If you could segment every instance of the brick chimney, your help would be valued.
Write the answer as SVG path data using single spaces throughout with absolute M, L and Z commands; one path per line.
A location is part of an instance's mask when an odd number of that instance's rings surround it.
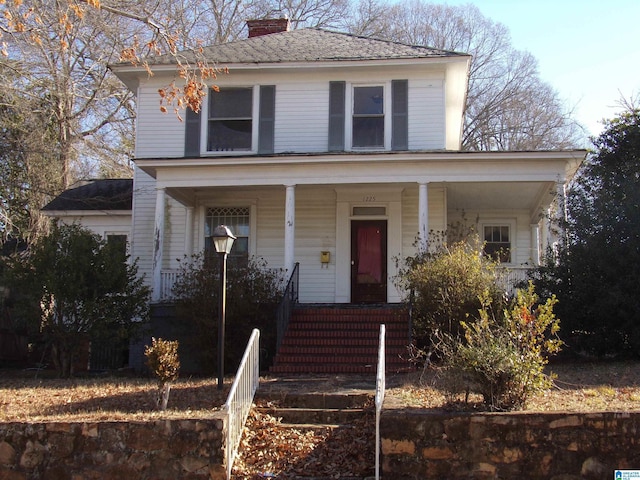
M 276 33 L 286 32 L 290 30 L 290 22 L 288 18 L 279 18 L 277 19 L 272 19 L 250 20 L 246 21 L 249 32 L 249 38 Z

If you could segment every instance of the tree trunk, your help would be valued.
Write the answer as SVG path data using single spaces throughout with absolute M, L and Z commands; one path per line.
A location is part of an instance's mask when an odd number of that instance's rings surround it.
M 64 346 L 60 345 L 53 344 L 51 354 L 52 360 L 58 376 L 60 378 L 69 378 L 71 375 L 71 360 L 69 355 Z
M 158 394 L 157 403 L 157 407 L 162 411 L 166 411 L 168 404 L 169 396 L 171 387 L 171 383 L 167 382 L 160 385 Z

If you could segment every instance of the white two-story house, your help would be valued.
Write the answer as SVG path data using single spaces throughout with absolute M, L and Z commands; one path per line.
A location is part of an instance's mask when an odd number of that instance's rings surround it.
M 112 70 L 136 94 L 138 102 L 131 252 L 153 288 L 155 302 L 167 299 L 178 259 L 205 248 L 216 225 L 227 224 L 238 238 L 234 252 L 264 258 L 269 266 L 291 272 L 299 262 L 300 303 L 398 303 L 402 296 L 391 281 L 396 269 L 395 259 L 405 257 L 428 245 L 430 231 L 441 232 L 464 216 L 474 222 L 488 249 L 503 249 L 503 264 L 515 268 L 536 263 L 546 242 L 543 214 L 585 157 L 585 151 L 460 152 L 470 55 L 395 43 L 317 29 L 287 30 L 285 19 L 266 24 L 250 21 L 250 35 L 247 39 L 205 48 L 204 56 L 230 71 L 216 80 L 217 92 L 209 91 L 199 113 L 188 110 L 183 121 L 173 114 L 161 113 L 158 91 L 177 77 L 172 57 L 161 57 L 151 65 L 154 75 L 150 77 L 145 69 L 127 64 L 112 65 Z

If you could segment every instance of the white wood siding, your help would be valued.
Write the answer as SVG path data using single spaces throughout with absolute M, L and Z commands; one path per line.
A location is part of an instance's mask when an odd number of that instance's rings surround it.
M 171 109 L 166 113 L 160 112 L 160 97 L 158 91 L 164 84 L 157 81 L 151 81 L 139 86 L 137 97 L 138 107 L 136 125 L 136 145 L 135 154 L 137 158 L 172 157 L 184 157 L 185 126 Z
M 416 150 L 442 149 L 445 145 L 445 119 L 444 96 L 444 83 L 440 80 L 433 80 L 411 79 L 409 83 L 409 116 L 408 120 L 409 136 L 409 150 Z
M 284 264 L 284 228 L 285 206 L 285 187 L 261 192 L 258 198 L 256 211 L 257 217 L 257 230 L 256 232 L 257 248 L 253 255 L 257 257 L 265 259 L 270 267 L 275 268 L 282 269 Z
M 336 231 L 336 195 L 334 189 L 308 188 L 300 188 L 296 188 L 296 261 L 300 262 L 300 301 L 304 303 L 314 303 L 333 302 L 335 294 L 335 267 L 336 257 L 335 253 Z M 331 261 L 326 267 L 322 265 L 320 259 L 321 251 L 330 251 Z
M 328 144 L 328 116 L 329 86 L 328 82 L 278 84 L 276 88 L 276 115 L 274 148 L 276 152 L 326 152 Z
M 151 285 L 152 266 L 153 256 L 153 239 L 155 215 L 156 189 L 155 180 L 147 174 L 136 168 L 134 172 L 133 208 L 132 219 L 133 223 L 131 239 L 131 254 L 133 259 L 138 259 L 139 274 L 146 276 L 147 285 Z
M 117 214 L 119 215 L 106 214 L 98 215 L 90 214 L 84 215 L 68 215 L 56 217 L 64 224 L 69 225 L 78 224 L 105 239 L 108 234 L 125 234 L 130 238 L 131 222 L 131 214 Z

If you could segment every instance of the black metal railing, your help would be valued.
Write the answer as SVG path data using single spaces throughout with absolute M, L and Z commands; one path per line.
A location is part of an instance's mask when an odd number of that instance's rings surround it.
M 289 322 L 293 309 L 298 302 L 299 286 L 299 263 L 296 262 L 279 305 L 277 311 L 277 340 L 276 351 L 278 351 L 280 347 L 285 334 L 288 328 Z

